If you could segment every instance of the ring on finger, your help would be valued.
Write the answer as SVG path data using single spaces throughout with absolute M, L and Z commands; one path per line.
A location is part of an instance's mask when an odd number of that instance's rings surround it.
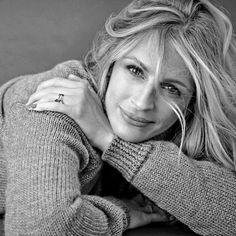
M 54 101 L 59 103 L 64 104 L 63 97 L 64 99 L 64 94 L 58 94 L 58 99 L 57 97 Z

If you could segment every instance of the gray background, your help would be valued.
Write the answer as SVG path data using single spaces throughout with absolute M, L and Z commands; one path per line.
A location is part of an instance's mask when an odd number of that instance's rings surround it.
M 0 85 L 11 78 L 19 75 L 39 72 L 50 68 L 56 64 L 65 60 L 74 59 L 78 59 L 87 52 L 90 46 L 93 38 L 98 29 L 102 27 L 108 15 L 119 10 L 131 0 L 0 0 Z M 235 26 L 236 20 L 235 12 L 236 12 L 236 0 L 217 0 L 228 10 L 231 15 L 231 19 Z

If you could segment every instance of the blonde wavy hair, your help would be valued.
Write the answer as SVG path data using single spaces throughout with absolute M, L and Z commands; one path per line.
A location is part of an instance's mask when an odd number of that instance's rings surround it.
M 177 51 L 184 61 L 189 70 L 194 81 L 195 87 L 194 95 L 189 105 L 187 114 L 183 114 L 176 104 L 169 104 L 178 116 L 181 126 L 181 132 L 177 132 L 175 136 L 175 140 L 179 140 L 180 149 L 192 158 L 207 157 L 212 159 L 230 169 L 236 170 L 236 57 L 236 46 L 231 23 L 229 19 L 224 12 L 207 0 L 135 0 L 118 14 L 110 16 L 105 25 L 104 29 L 99 32 L 93 43 L 93 46 L 86 56 L 84 62 L 94 81 L 95 86 L 100 97 L 103 101 L 105 95 L 110 76 L 111 71 L 115 61 L 121 58 L 141 41 L 145 37 L 151 32 L 156 34 L 160 56 L 164 54 L 164 46 L 166 42 L 170 43 Z M 156 64 L 160 67 L 161 61 Z

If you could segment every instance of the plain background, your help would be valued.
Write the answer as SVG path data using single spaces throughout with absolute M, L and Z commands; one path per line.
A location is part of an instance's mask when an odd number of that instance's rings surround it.
M 72 59 L 80 59 L 87 51 L 91 47 L 92 40 L 96 33 L 104 24 L 105 20 L 112 12 L 117 12 L 131 0 L 0 0 L 0 85 L 12 78 L 19 75 L 40 72 L 49 69 L 59 62 Z M 234 12 L 236 12 L 236 0 L 218 0 L 229 12 L 233 24 L 235 25 L 236 19 Z

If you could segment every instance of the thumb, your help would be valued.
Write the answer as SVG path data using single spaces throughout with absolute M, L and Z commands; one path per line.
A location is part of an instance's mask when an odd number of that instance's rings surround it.
M 162 214 L 158 213 L 146 213 L 148 218 L 149 218 L 150 223 L 153 222 L 165 222 L 169 221 L 169 217 L 168 219 L 167 215 Z

